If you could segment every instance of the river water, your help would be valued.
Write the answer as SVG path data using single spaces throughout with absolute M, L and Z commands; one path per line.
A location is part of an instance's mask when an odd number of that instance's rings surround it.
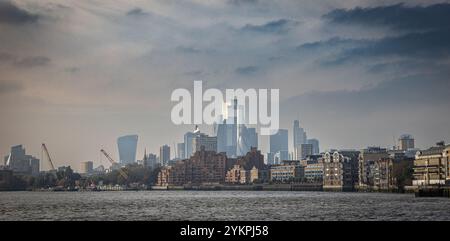
M 0 220 L 238 220 L 242 221 L 259 220 L 450 220 L 450 198 L 416 198 L 410 194 L 308 192 L 258 191 L 127 191 L 125 192 L 0 192 Z

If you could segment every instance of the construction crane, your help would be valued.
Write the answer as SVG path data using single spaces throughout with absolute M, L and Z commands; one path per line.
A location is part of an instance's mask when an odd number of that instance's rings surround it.
M 55 168 L 50 156 L 47 148 L 45 144 L 46 143 L 42 143 L 42 153 L 43 151 L 46 155 L 51 167 L 51 170 L 55 170 Z
M 105 150 L 101 149 L 100 151 L 105 155 L 107 159 L 111 162 L 111 163 L 113 167 L 115 163 L 116 165 L 116 163 Z M 120 174 L 125 180 L 128 179 L 128 175 L 120 168 L 118 170 Z

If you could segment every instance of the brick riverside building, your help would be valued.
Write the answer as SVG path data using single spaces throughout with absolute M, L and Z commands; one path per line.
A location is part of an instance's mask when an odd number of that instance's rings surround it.
M 214 151 L 206 151 L 203 146 L 200 151 L 195 152 L 193 156 L 189 159 L 179 161 L 173 166 L 162 169 L 158 175 L 158 180 L 157 184 L 161 186 L 181 186 L 187 184 L 221 183 L 224 183 L 225 179 L 227 158 L 225 153 L 217 153 Z

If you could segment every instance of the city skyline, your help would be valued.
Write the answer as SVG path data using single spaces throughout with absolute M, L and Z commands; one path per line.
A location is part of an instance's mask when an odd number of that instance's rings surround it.
M 34 1 L 1 1 L 0 12 L 9 12 L 0 18 L 0 107 L 2 114 L 0 129 L 0 154 L 8 155 L 11 146 L 23 144 L 29 154 L 39 157 L 41 143 L 47 144 L 56 165 L 71 165 L 77 169 L 84 160 L 109 165 L 98 150 L 105 148 L 118 160 L 116 139 L 121 136 L 135 133 L 139 136 L 136 157 L 141 158 L 145 151 L 159 154 L 159 147 L 166 144 L 172 149 L 194 125 L 174 126 L 170 120 L 170 92 L 178 88 L 192 89 L 193 80 L 203 80 L 206 88 L 276 88 L 280 89 L 280 128 L 289 130 L 289 152 L 292 148 L 292 121 L 298 119 L 309 136 L 320 140 L 320 150 L 349 148 L 361 149 L 371 145 L 389 147 L 395 144 L 399 136 L 406 133 L 414 135 L 416 148 L 427 148 L 442 140 L 450 142 L 448 81 L 450 31 L 448 27 L 450 1 L 429 1 L 415 0 L 402 4 L 398 1 L 325 1 L 319 4 L 315 1 L 207 1 L 193 0 L 174 5 L 161 0 L 146 2 L 138 1 L 108 2 Z M 264 154 L 269 150 L 268 137 L 258 139 L 259 148 Z M 201 131 L 212 136 L 214 127 L 201 125 Z M 400 14 L 400 18 L 394 17 L 392 12 Z

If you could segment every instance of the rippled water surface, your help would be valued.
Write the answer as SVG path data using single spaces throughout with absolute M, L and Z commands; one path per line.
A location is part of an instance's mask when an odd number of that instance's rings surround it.
M 131 192 L 0 192 L 0 220 L 450 220 L 450 198 L 417 198 L 409 194 L 353 193 L 258 191 L 146 191 Z

